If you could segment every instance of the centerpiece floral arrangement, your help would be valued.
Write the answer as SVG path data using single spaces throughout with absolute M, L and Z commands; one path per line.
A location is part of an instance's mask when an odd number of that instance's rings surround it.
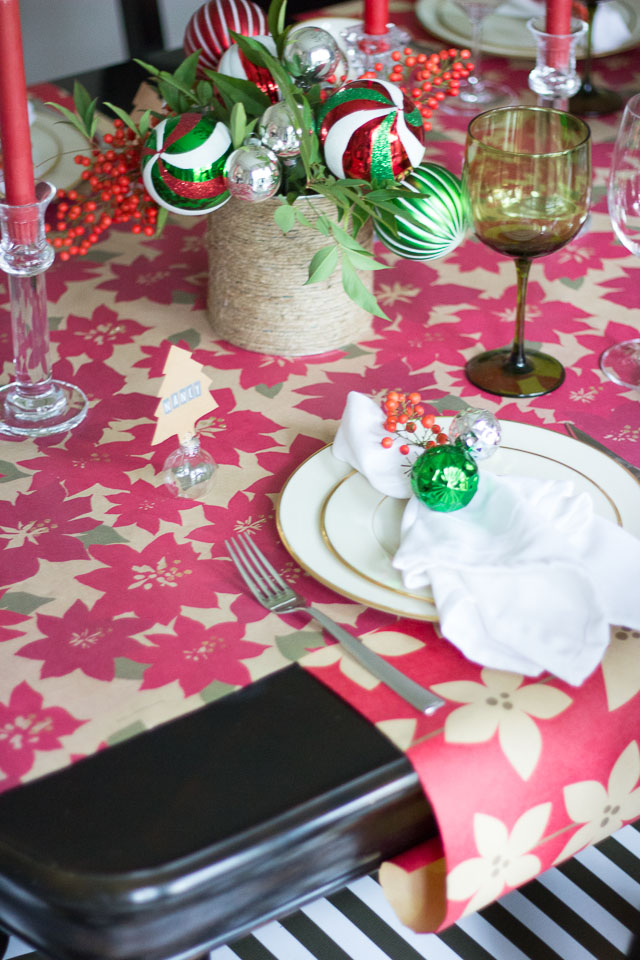
M 364 225 L 372 223 L 379 239 L 395 254 L 412 259 L 430 259 L 444 255 L 464 239 L 465 223 L 459 179 L 440 165 L 423 161 L 433 113 L 447 96 L 456 96 L 460 82 L 473 69 L 468 52 L 450 48 L 430 55 L 407 48 L 393 52 L 389 69 L 379 63 L 350 81 L 348 61 L 330 33 L 315 26 L 285 26 L 286 0 L 272 0 L 267 16 L 252 0 L 213 0 L 196 11 L 185 32 L 185 58 L 173 73 L 136 61 L 148 72 L 159 98 L 159 108 L 132 115 L 107 102 L 116 117 L 112 132 L 98 138 L 97 101 L 77 82 L 74 91 L 74 110 L 51 103 L 91 142 L 91 155 L 75 157 L 83 168 L 80 187 L 59 194 L 49 238 L 62 259 L 85 254 L 113 223 L 129 223 L 133 232 L 151 236 L 161 229 L 168 213 L 211 216 L 233 196 L 251 204 L 278 197 L 274 218 L 284 233 L 297 226 L 320 232 L 328 241 L 310 260 L 308 282 L 324 281 L 340 266 L 344 290 L 362 309 L 385 316 L 357 272 L 384 267 L 360 240 Z M 318 211 L 310 200 L 319 196 L 327 198 L 335 208 L 334 217 Z

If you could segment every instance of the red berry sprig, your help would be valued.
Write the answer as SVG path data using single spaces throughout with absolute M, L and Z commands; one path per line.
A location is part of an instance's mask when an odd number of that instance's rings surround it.
M 431 119 L 433 113 L 447 97 L 458 96 L 460 81 L 467 78 L 474 68 L 470 60 L 470 51 L 466 49 L 449 48 L 433 54 L 417 53 L 407 46 L 403 51 L 394 51 L 391 56 L 395 63 L 388 75 L 388 80 L 397 84 L 407 97 L 415 102 L 422 117 L 424 129 L 429 132 L 432 128 Z M 375 79 L 384 69 L 383 63 L 376 63 L 373 69 L 363 74 L 363 79 Z
M 158 208 L 144 187 L 140 167 L 142 143 L 132 130 L 126 129 L 122 120 L 118 117 L 114 122 L 114 133 L 104 134 L 105 149 L 92 149 L 91 156 L 76 155 L 75 163 L 82 166 L 81 180 L 86 183 L 89 190 L 58 190 L 54 222 L 47 223 L 46 228 L 51 243 L 62 261 L 74 256 L 84 256 L 99 239 L 102 233 L 114 224 L 131 223 L 131 233 L 152 236 L 156 230 Z
M 384 424 L 386 430 L 399 436 L 403 440 L 408 441 L 401 444 L 398 449 L 402 455 L 408 454 L 410 449 L 409 444 L 420 446 L 426 449 L 449 442 L 449 437 L 435 421 L 435 414 L 425 412 L 420 393 L 414 392 L 407 394 L 394 390 L 389 390 L 382 402 L 382 408 L 386 416 Z M 384 436 L 381 441 L 381 445 L 387 449 L 393 447 L 394 439 L 390 436 Z M 418 439 L 415 435 L 419 424 L 428 432 Z

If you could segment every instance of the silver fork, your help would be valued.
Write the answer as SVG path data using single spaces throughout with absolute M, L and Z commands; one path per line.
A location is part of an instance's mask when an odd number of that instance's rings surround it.
M 345 631 L 321 611 L 309 606 L 303 597 L 290 588 L 247 534 L 240 534 L 238 538 L 225 541 L 226 548 L 245 583 L 257 601 L 271 612 L 286 614 L 296 611 L 304 611 L 315 619 L 366 669 L 419 711 L 428 716 L 444 704 L 443 700 L 402 673 L 366 646 L 357 638 Z

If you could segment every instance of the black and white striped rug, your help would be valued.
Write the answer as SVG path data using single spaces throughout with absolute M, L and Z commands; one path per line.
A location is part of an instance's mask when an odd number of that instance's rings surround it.
M 640 960 L 640 822 L 625 826 L 613 836 L 557 867 L 440 934 L 415 934 L 397 920 L 376 880 L 368 876 L 338 892 L 307 905 L 281 921 L 268 923 L 251 934 L 211 952 L 210 960 L 625 960 Z M 23 955 L 29 948 L 12 937 L 4 960 Z

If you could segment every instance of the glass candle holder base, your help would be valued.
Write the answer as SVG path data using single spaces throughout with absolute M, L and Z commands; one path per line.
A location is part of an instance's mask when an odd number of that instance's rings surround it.
M 470 77 L 464 86 L 461 84 L 460 90 L 457 96 L 446 98 L 439 107 L 440 112 L 463 117 L 472 117 L 487 110 L 510 105 L 516 101 L 515 93 L 508 86 L 501 84 L 479 79 L 473 84 Z
M 600 359 L 600 368 L 610 380 L 618 385 L 635 389 L 640 389 L 640 338 L 615 344 L 604 351 Z
M 520 368 L 513 362 L 513 350 L 510 346 L 485 352 L 474 357 L 466 363 L 465 370 L 466 374 L 471 383 L 485 391 L 498 396 L 520 398 L 540 396 L 552 392 L 564 382 L 565 372 L 561 363 L 551 356 L 535 350 L 526 350 L 524 367 Z
M 180 447 L 171 454 L 165 462 L 163 469 L 163 483 L 172 496 L 194 499 L 203 499 L 211 489 L 217 467 L 215 462 L 208 452 L 201 448 L 200 441 L 197 436 L 190 436 L 181 440 Z
M 340 35 L 341 39 L 340 45 L 347 59 L 349 70 L 349 75 L 352 79 L 358 77 L 364 72 L 375 69 L 375 64 L 380 63 L 384 66 L 381 76 L 388 72 L 395 64 L 392 55 L 394 51 L 402 51 L 405 46 L 411 45 L 412 39 L 409 33 L 401 28 L 391 23 L 387 25 L 387 30 L 385 34 L 374 35 L 365 33 L 363 22 L 344 29 Z
M 63 381 L 51 380 L 45 388 L 37 391 L 23 392 L 13 383 L 0 388 L 0 433 L 23 437 L 42 437 L 68 431 L 79 424 L 85 418 L 88 408 L 87 396 L 78 388 Z

